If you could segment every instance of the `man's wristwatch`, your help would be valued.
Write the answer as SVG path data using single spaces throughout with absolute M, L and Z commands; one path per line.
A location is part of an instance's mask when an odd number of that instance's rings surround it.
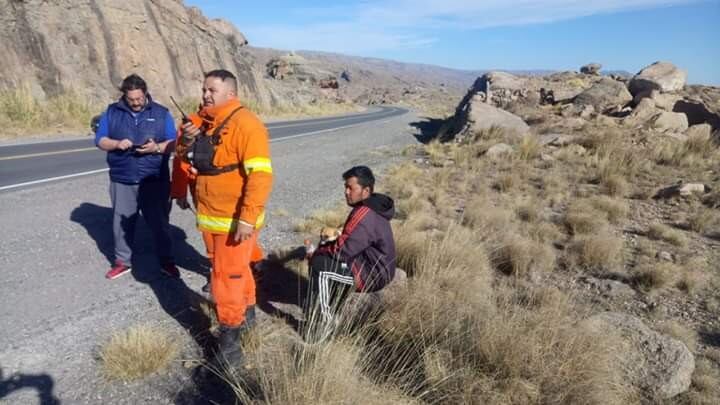
M 156 144 L 156 151 L 154 151 L 158 154 L 162 153 L 161 152 L 161 148 L 159 144 Z

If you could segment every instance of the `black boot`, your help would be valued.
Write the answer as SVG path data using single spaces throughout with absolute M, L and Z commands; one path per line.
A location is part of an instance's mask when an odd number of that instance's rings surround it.
M 245 315 L 245 322 L 240 326 L 247 330 L 255 326 L 256 322 L 256 318 L 255 307 L 254 305 L 251 305 L 247 307 Z
M 243 359 L 243 355 L 240 346 L 240 336 L 243 330 L 243 326 L 233 327 L 229 327 L 222 325 L 220 327 L 220 333 L 218 337 L 218 345 L 212 365 L 221 371 L 226 369 L 230 369 L 239 366 Z

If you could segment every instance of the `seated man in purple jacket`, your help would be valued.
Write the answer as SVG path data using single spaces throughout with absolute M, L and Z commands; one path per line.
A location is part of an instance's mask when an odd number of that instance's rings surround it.
M 341 234 L 334 243 L 319 247 L 310 258 L 311 298 L 306 309 L 313 310 L 319 304 L 319 313 L 314 317 L 309 313 L 305 315 L 309 325 L 315 323 L 322 328 L 316 329 L 322 336 L 314 338 L 324 339 L 331 333 L 336 321 L 335 313 L 351 288 L 359 292 L 370 292 L 382 289 L 394 279 L 396 255 L 392 230 L 389 222 L 394 214 L 394 201 L 386 195 L 373 192 L 375 179 L 371 170 L 365 166 L 356 166 L 343 173 L 346 202 L 352 209 L 346 220 Z

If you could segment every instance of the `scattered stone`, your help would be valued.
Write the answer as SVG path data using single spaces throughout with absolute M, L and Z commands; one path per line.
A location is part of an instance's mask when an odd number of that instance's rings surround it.
M 598 63 L 592 63 L 585 65 L 580 68 L 580 72 L 584 74 L 595 75 L 599 75 L 602 67 L 602 65 Z
M 688 196 L 694 193 L 704 193 L 710 189 L 702 183 L 688 183 L 681 186 L 678 191 L 681 196 Z
M 662 189 L 656 192 L 653 198 L 657 199 L 662 198 L 671 198 L 681 196 L 686 197 L 696 193 L 700 194 L 705 193 L 712 191 L 709 187 L 701 183 L 686 183 L 684 184 L 674 185 Z
M 654 129 L 663 132 L 685 132 L 688 128 L 688 120 L 686 115 L 682 113 L 669 112 L 665 111 L 653 117 L 650 121 L 650 126 Z
M 620 281 L 607 279 L 600 279 L 593 277 L 582 277 L 581 280 L 596 290 L 604 297 L 611 297 L 615 298 L 620 297 L 631 297 L 635 295 L 635 291 L 628 285 Z
M 560 134 L 552 133 L 547 134 L 543 134 L 538 136 L 538 140 L 540 145 L 544 146 L 548 145 L 558 147 L 562 147 L 567 146 L 576 142 L 579 138 L 579 137 L 575 135 Z
M 670 262 L 674 262 L 674 259 L 672 254 L 666 251 L 659 251 L 656 256 L 658 259 Z
M 585 325 L 600 334 L 616 333 L 626 344 L 616 348 L 618 368 L 634 386 L 638 387 L 645 391 L 650 398 L 658 398 L 669 399 L 688 390 L 691 383 L 691 377 L 695 367 L 694 357 L 685 344 L 678 340 L 651 330 L 641 320 L 626 314 L 607 312 L 593 316 L 585 321 Z
M 504 143 L 500 143 L 490 147 L 486 152 L 487 157 L 496 157 L 508 154 L 513 152 L 513 148 L 509 145 Z
M 669 62 L 658 62 L 646 67 L 633 77 L 628 86 L 630 92 L 634 95 L 647 91 L 658 90 L 661 92 L 669 92 L 682 90 L 685 85 L 687 77 L 687 72 L 678 68 Z
M 571 135 L 559 134 L 554 140 L 550 142 L 550 145 L 558 147 L 563 147 L 568 146 L 572 144 L 577 143 L 579 137 L 575 135 Z

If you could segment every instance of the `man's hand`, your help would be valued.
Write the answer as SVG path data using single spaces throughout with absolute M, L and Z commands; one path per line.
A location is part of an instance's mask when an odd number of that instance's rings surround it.
M 191 121 L 188 121 L 183 124 L 181 128 L 182 130 L 183 142 L 186 144 L 192 143 L 197 136 L 201 133 L 200 129 L 194 125 Z
M 183 210 L 186 210 L 191 207 L 186 197 L 176 198 L 176 204 L 179 208 Z
M 254 226 L 242 222 L 238 222 L 236 230 L 234 236 L 234 240 L 236 243 L 240 243 L 250 238 L 253 234 L 254 230 Z
M 123 139 L 123 140 L 118 141 L 115 148 L 123 151 L 130 149 L 132 146 L 133 145 L 131 140 L 127 139 Z
M 142 154 L 147 154 L 158 153 L 162 152 L 160 147 L 153 139 L 149 139 L 148 141 L 136 150 L 137 153 Z

